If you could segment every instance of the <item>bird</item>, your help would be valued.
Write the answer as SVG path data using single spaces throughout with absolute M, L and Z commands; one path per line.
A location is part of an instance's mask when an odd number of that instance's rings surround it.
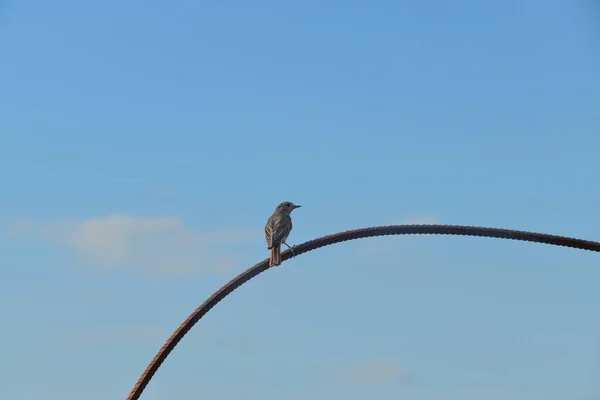
M 301 206 L 288 201 L 284 201 L 278 205 L 266 224 L 265 229 L 265 237 L 270 253 L 269 266 L 271 267 L 280 265 L 281 261 L 280 248 L 282 243 L 284 244 L 293 251 L 293 249 L 285 242 L 292 229 L 292 222 L 290 214 L 295 209 L 301 207 Z

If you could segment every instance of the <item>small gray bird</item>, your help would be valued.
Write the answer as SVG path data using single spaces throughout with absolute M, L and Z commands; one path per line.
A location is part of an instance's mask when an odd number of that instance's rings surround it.
M 268 220 L 265 227 L 265 236 L 270 252 L 270 257 L 269 266 L 277 266 L 281 264 L 280 248 L 282 243 L 291 249 L 291 247 L 285 242 L 292 229 L 292 221 L 290 215 L 293 210 L 302 206 L 296 205 L 291 202 L 286 201 L 279 204 L 272 215 Z

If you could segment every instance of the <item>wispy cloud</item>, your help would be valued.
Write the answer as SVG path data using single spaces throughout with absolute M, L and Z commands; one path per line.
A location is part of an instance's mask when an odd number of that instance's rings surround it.
M 155 328 L 145 327 L 121 327 L 112 329 L 104 329 L 84 330 L 67 333 L 62 339 L 64 345 L 80 347 L 94 347 L 100 345 L 106 345 L 123 344 L 133 342 L 139 343 L 144 342 L 153 343 L 163 341 L 167 339 L 169 333 Z
M 425 214 L 421 215 L 417 215 L 406 218 L 402 223 L 403 224 L 437 224 L 440 222 L 440 218 L 436 215 L 430 214 Z
M 29 238 L 50 242 L 73 250 L 87 262 L 100 267 L 111 268 L 142 268 L 159 273 L 184 273 L 196 271 L 211 272 L 233 269 L 237 264 L 237 258 L 226 254 L 227 246 L 251 240 L 258 233 L 233 229 L 212 231 L 193 229 L 186 226 L 176 217 L 136 217 L 125 214 L 114 214 L 107 216 L 78 221 L 61 221 L 53 222 L 19 221 L 13 225 L 13 232 Z
M 362 241 L 357 245 L 358 253 L 369 256 L 382 254 L 398 248 L 398 237 L 380 237 L 376 238 L 368 239 L 366 241 Z M 402 224 L 412 225 L 413 224 L 440 224 L 440 218 L 434 214 L 419 214 L 417 215 L 413 215 L 399 221 L 393 221 L 389 223 L 389 225 Z
M 403 385 L 412 384 L 412 380 L 398 363 L 387 361 L 370 361 L 356 364 L 343 368 L 335 374 L 336 380 L 343 382 L 351 382 L 355 384 L 366 385 L 377 385 L 390 384 Z

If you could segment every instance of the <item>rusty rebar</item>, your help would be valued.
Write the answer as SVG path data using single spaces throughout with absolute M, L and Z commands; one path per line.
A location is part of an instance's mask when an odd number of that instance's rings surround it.
M 522 231 L 468 226 L 446 225 L 390 225 L 352 230 L 334 234 L 309 241 L 294 247 L 295 256 L 329 245 L 345 241 L 369 237 L 392 235 L 425 234 L 458 235 L 498 238 L 534 242 L 598 252 L 600 252 L 600 243 L 574 238 Z M 154 357 L 140 377 L 127 398 L 127 400 L 138 400 L 144 390 L 160 366 L 180 341 L 201 318 L 226 296 L 243 284 L 268 269 L 268 258 L 241 273 L 218 290 L 201 305 L 179 326 Z M 291 257 L 291 250 L 287 250 L 280 254 L 283 262 Z

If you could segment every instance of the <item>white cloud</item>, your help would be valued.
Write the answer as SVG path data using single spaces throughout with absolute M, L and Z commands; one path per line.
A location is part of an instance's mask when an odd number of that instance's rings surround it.
M 357 246 L 358 252 L 367 256 L 382 254 L 398 248 L 401 238 L 389 236 L 372 238 L 360 242 Z M 417 224 L 440 224 L 440 218 L 433 214 L 422 214 L 408 217 L 399 222 L 397 221 L 390 222 L 389 225 L 402 224 L 408 225 Z
M 374 384 L 378 385 L 385 384 L 407 384 L 412 381 L 407 375 L 402 367 L 397 363 L 386 361 L 371 361 L 357 364 L 343 368 L 336 374 L 337 379 L 344 382 L 351 382 L 357 384 Z
M 145 327 L 122 327 L 111 329 L 99 329 L 70 332 L 61 338 L 62 344 L 66 346 L 89 347 L 95 347 L 99 345 L 110 344 L 123 344 L 131 342 L 141 343 L 140 342 L 152 343 L 164 341 L 170 336 L 170 333 L 155 328 Z
M 426 214 L 422 215 L 417 215 L 406 218 L 402 223 L 403 224 L 438 224 L 440 221 L 439 217 L 435 215 L 429 214 Z
M 124 214 L 115 214 L 105 217 L 94 218 L 81 221 L 67 221 L 44 223 L 29 221 L 21 221 L 13 225 L 13 232 L 57 244 L 75 250 L 85 261 L 101 267 L 131 267 L 144 268 L 161 273 L 183 273 L 195 271 L 213 272 L 231 269 L 237 265 L 237 259 L 228 253 L 227 245 L 244 242 L 255 237 L 257 233 L 238 230 L 207 231 L 188 228 L 179 219 L 172 217 L 135 217 Z

